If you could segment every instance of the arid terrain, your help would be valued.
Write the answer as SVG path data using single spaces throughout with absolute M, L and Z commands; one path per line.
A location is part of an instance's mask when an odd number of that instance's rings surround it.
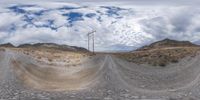
M 166 39 L 141 48 L 127 53 L 99 53 L 93 54 L 85 49 L 83 48 L 52 44 L 40 44 L 30 45 L 28 44 L 15 47 L 11 44 L 7 44 L 1 45 L 0 54 L 0 100 L 199 100 L 200 96 L 200 78 L 200 63 L 199 61 L 200 57 L 199 53 L 200 47 L 189 42 L 183 41 L 177 41 Z
M 130 62 L 133 62 L 137 64 L 148 64 L 154 66 L 163 66 L 163 67 L 167 65 L 168 64 L 173 63 L 177 63 L 182 59 L 189 56 L 191 57 L 195 57 L 198 53 L 200 51 L 200 47 L 197 45 L 191 43 L 187 41 L 178 41 L 166 39 L 165 40 L 159 41 L 151 44 L 147 46 L 145 46 L 141 48 L 136 50 L 136 51 L 125 53 L 118 53 L 116 54 L 117 56 Z

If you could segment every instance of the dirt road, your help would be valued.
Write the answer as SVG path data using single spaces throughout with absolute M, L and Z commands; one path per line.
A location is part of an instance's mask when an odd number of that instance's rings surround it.
M 73 67 L 59 66 L 53 66 L 40 63 L 36 62 L 31 57 L 9 50 L 4 51 L 6 52 L 0 51 L 0 100 L 67 100 L 136 100 L 140 99 L 161 100 L 199 100 L 200 96 L 200 89 L 199 85 L 200 77 L 200 61 L 199 63 L 200 56 L 196 56 L 195 58 L 185 58 L 177 64 L 171 64 L 165 67 L 165 68 L 149 66 L 150 65 L 138 65 L 133 63 L 127 62 L 114 56 L 110 55 L 97 55 L 90 59 L 86 59 L 82 61 L 81 65 Z

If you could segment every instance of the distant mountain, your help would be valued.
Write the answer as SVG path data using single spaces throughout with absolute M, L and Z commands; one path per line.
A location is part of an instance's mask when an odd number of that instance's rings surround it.
M 137 47 L 132 46 L 128 46 L 121 44 L 114 44 L 116 45 L 111 45 L 104 48 L 107 48 L 101 51 L 108 52 L 127 52 L 131 51 Z
M 16 47 L 12 44 L 11 43 L 7 43 L 5 44 L 1 44 L 0 47 L 13 48 L 43 48 L 56 49 L 60 50 L 73 51 L 81 51 L 88 52 L 88 50 L 82 47 L 72 46 L 65 45 L 61 45 L 53 43 L 43 43 L 29 44 L 23 44 Z
M 18 46 L 18 48 L 45 48 L 56 49 L 60 50 L 73 51 L 81 51 L 88 52 L 88 50 L 84 48 L 80 47 L 72 46 L 65 45 L 61 45 L 53 43 L 38 43 L 36 44 L 23 44 Z
M 0 47 L 16 47 L 14 45 L 10 43 L 5 43 L 7 44 L 1 44 Z
M 136 51 L 145 50 L 154 49 L 158 48 L 173 47 L 191 47 L 189 46 L 193 47 L 196 46 L 194 47 L 199 46 L 199 45 L 194 44 L 188 41 L 181 41 L 173 40 L 166 38 L 168 39 L 166 39 L 159 41 L 153 43 L 147 46 L 144 46 L 136 50 Z

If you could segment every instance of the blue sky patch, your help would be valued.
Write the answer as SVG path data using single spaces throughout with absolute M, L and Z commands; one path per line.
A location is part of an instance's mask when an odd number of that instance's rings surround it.
M 26 10 L 22 9 L 25 7 L 33 7 L 37 5 L 15 5 L 13 6 L 8 7 L 8 9 L 16 13 L 21 14 L 26 13 Z
M 32 22 L 34 18 L 32 16 L 28 15 L 24 15 L 23 18 L 23 20 L 30 24 L 32 24 Z
M 94 13 L 89 13 L 85 15 L 86 17 L 91 18 L 95 17 L 97 15 Z
M 37 16 L 41 16 L 42 15 L 46 12 L 50 10 L 41 10 L 33 13 L 33 14 Z
M 103 21 L 101 17 L 100 16 L 96 19 L 100 22 L 102 22 Z
M 27 12 L 23 9 L 17 6 L 11 6 L 13 7 L 9 7 L 7 8 L 14 12 L 18 14 L 22 14 Z
M 69 6 L 65 6 L 57 9 L 60 10 L 69 10 L 76 9 L 80 9 L 82 7 L 73 7 Z
M 17 31 L 16 30 L 16 25 L 14 24 L 12 24 L 9 30 L 11 32 Z
M 78 12 L 69 12 L 71 13 L 63 14 L 63 16 L 67 16 L 69 18 L 67 19 L 70 25 L 74 24 L 72 23 L 74 22 L 82 20 L 85 20 L 82 18 L 83 14 Z
M 115 16 L 119 16 L 119 11 L 126 10 L 118 7 L 110 6 L 111 7 L 105 6 L 101 6 L 101 8 L 103 8 L 107 9 L 106 14 L 111 17 Z

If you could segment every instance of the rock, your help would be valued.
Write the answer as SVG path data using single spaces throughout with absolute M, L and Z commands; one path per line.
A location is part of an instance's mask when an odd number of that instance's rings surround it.
M 104 100 L 114 100 L 110 97 L 105 97 Z

